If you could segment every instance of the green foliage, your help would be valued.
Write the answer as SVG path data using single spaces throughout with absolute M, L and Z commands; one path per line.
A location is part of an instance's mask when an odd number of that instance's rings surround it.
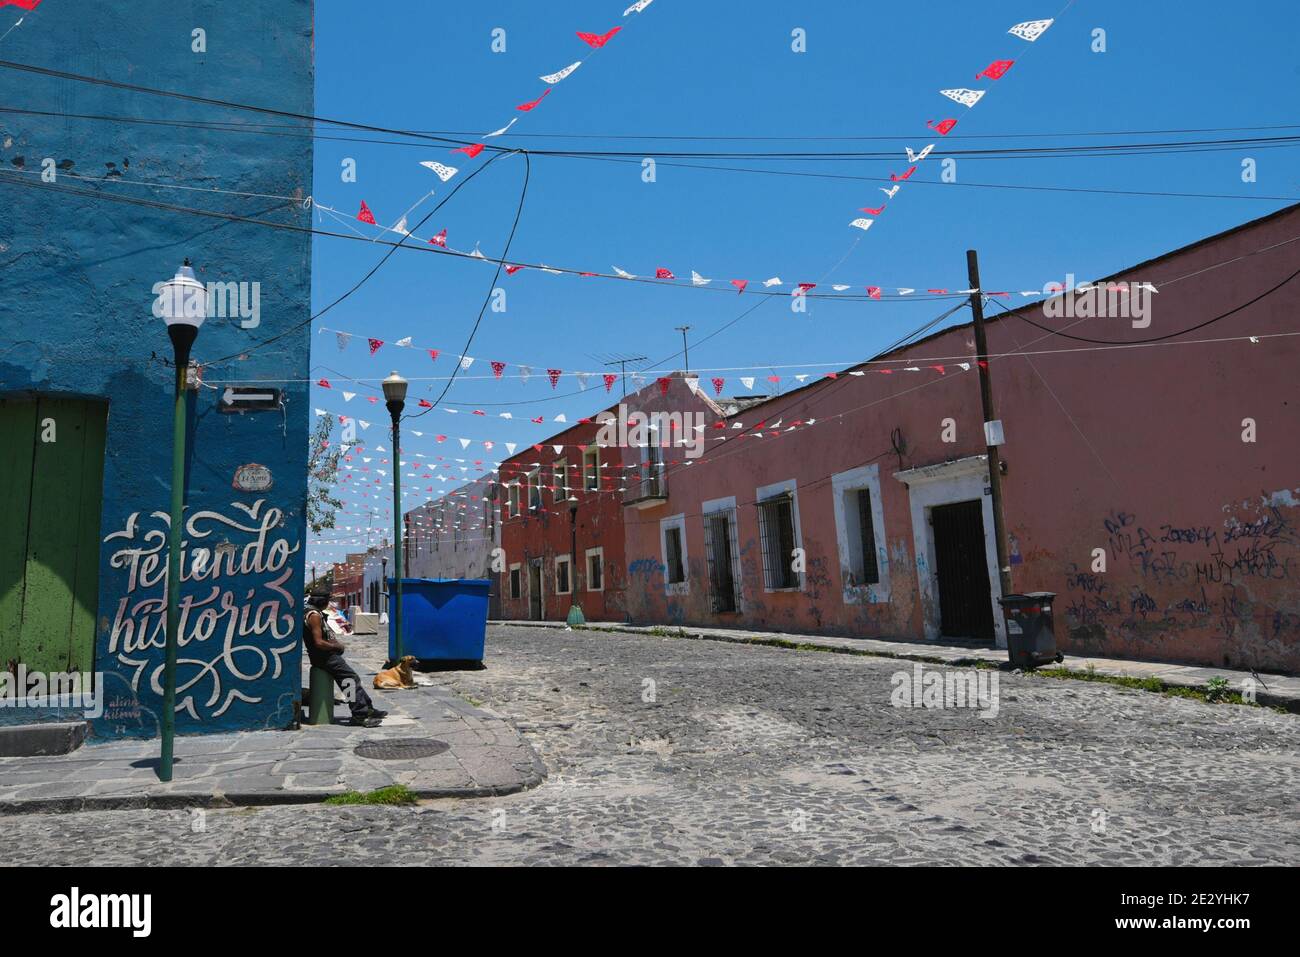
M 333 442 L 328 445 L 334 422 L 332 416 L 319 416 L 309 441 L 308 480 L 308 493 L 306 505 L 306 515 L 308 526 L 313 534 L 319 534 L 322 530 L 334 528 L 337 512 L 344 504 L 333 491 L 344 450 Z
M 1206 700 L 1213 702 L 1226 701 L 1229 697 L 1229 684 L 1228 679 L 1221 677 L 1212 677 L 1206 683 Z
M 323 803 L 327 805 L 338 806 L 367 805 L 403 805 L 415 803 L 416 795 L 403 784 L 384 787 L 368 792 L 350 791 L 327 798 Z

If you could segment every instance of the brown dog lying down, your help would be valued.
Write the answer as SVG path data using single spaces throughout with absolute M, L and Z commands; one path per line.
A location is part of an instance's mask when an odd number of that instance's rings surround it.
M 381 670 L 376 675 L 373 682 L 373 688 L 380 690 L 405 690 L 417 687 L 412 674 L 412 665 L 418 660 L 413 656 L 408 655 L 400 659 L 395 666 Z

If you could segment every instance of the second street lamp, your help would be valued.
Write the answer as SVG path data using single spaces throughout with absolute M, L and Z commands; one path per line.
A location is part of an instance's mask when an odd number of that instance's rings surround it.
M 585 617 L 578 601 L 577 594 L 578 590 L 576 570 L 577 566 L 576 539 L 576 521 L 578 506 L 578 500 L 575 495 L 571 494 L 568 500 L 571 522 L 571 556 L 569 566 L 571 605 L 566 622 L 570 626 L 585 624 Z
M 160 731 L 161 747 L 158 775 L 161 781 L 170 782 L 173 776 L 176 676 L 179 618 L 179 598 L 183 536 L 185 485 L 185 453 L 187 422 L 186 389 L 191 348 L 206 317 L 207 302 L 205 286 L 198 282 L 187 257 L 173 279 L 161 286 L 154 308 L 155 315 L 164 320 L 173 348 L 175 372 L 175 392 L 173 422 L 173 459 L 170 516 L 168 539 L 168 569 L 166 579 L 167 605 L 162 714 Z
M 402 514 L 400 498 L 400 476 L 401 462 L 400 439 L 400 417 L 403 410 L 409 382 L 394 371 L 381 383 L 392 424 L 393 470 L 394 569 L 393 587 L 390 591 L 391 605 L 389 620 L 389 629 L 393 639 L 391 643 L 393 661 L 399 661 L 403 656 L 402 633 L 402 594 L 403 558 Z

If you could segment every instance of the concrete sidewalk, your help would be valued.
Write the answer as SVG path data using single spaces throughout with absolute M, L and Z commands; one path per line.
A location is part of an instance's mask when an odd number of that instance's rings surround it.
M 173 781 L 165 784 L 157 780 L 158 739 L 89 743 L 73 753 L 35 757 L 0 758 L 0 814 L 150 807 L 205 807 L 316 802 L 349 791 L 367 791 L 395 784 L 405 785 L 420 797 L 478 797 L 513 793 L 542 783 L 546 766 L 506 719 L 434 685 L 398 692 L 373 691 L 369 685 L 385 651 L 382 637 L 349 638 L 347 658 L 362 677 L 378 708 L 391 712 L 378 728 L 348 726 L 346 705 L 335 703 L 335 724 L 290 730 L 178 736 Z M 392 742 L 399 739 L 433 739 L 450 747 L 428 756 L 382 759 L 357 755 L 354 748 L 366 742 Z
M 1008 661 L 1006 650 L 981 645 L 962 646 L 920 641 L 916 642 L 668 625 L 637 626 L 612 622 L 590 622 L 578 628 L 647 635 L 667 634 L 673 637 L 741 643 L 802 645 L 827 650 L 965 666 L 980 662 L 1003 664 Z M 1241 691 L 1244 679 L 1253 678 L 1256 683 L 1256 701 L 1261 704 L 1300 714 L 1300 677 L 1266 674 L 1252 676 L 1252 672 L 1166 663 L 1066 655 L 1060 667 L 1075 671 L 1118 677 L 1155 678 L 1170 686 L 1204 689 L 1211 678 L 1226 678 L 1231 691 Z M 565 622 L 501 621 L 492 624 L 559 629 L 566 628 Z

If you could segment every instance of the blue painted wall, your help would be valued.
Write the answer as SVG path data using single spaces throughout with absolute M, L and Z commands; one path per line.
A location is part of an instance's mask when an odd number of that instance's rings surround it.
M 187 256 L 203 282 L 260 282 L 260 324 L 236 317 L 207 319 L 193 351 L 208 380 L 286 379 L 283 410 L 233 416 L 217 412 L 219 390 L 205 386 L 192 396 L 183 609 L 187 607 L 179 654 L 177 731 L 191 733 L 287 726 L 299 693 L 309 350 L 310 316 L 310 235 L 105 200 L 113 196 L 151 200 L 306 227 L 311 214 L 297 201 L 311 193 L 312 139 L 67 117 L 74 114 L 175 121 L 292 124 L 290 120 L 0 69 L 4 106 L 60 113 L 55 117 L 0 113 L 0 390 L 98 397 L 109 402 L 102 519 L 95 670 L 105 673 L 108 710 L 95 726 L 97 736 L 156 736 L 159 723 L 171 445 L 172 370 L 156 359 L 172 355 L 164 324 L 152 314 L 154 283 L 169 279 Z M 141 0 L 117 4 L 47 0 L 0 45 L 0 59 L 298 113 L 313 112 L 313 10 L 311 0 L 240 0 L 236 3 Z M 275 485 L 261 494 L 236 491 L 231 484 L 236 468 L 251 461 L 270 467 Z M 45 157 L 55 159 L 58 186 L 91 194 L 80 196 L 39 187 Z M 207 549 L 207 571 L 190 575 L 189 564 L 198 548 Z M 216 361 L 280 336 L 243 360 Z M 205 30 L 206 52 L 193 51 L 195 29 Z M 4 28 L 22 11 L 5 7 Z M 152 188 L 143 184 L 180 184 L 198 189 Z M 265 195 L 238 197 L 212 188 Z

